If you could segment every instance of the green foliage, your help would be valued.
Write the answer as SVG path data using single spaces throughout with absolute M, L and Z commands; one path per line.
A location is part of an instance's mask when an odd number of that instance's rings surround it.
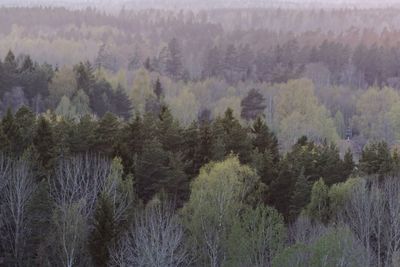
M 250 208 L 246 208 L 240 216 L 240 218 L 236 219 L 233 223 L 232 229 L 228 239 L 228 257 L 227 266 L 269 266 L 277 253 L 283 248 L 285 237 L 285 227 L 283 217 L 274 209 L 263 205 L 259 205 L 254 209 Z
M 376 142 L 368 145 L 363 149 L 359 163 L 360 170 L 364 173 L 368 175 L 377 175 L 381 177 L 386 174 L 389 174 L 393 169 L 393 160 L 387 143 L 383 142 Z
M 358 267 L 365 266 L 366 252 L 364 248 L 358 243 L 355 237 L 349 229 L 344 228 L 329 229 L 329 231 L 310 244 L 306 244 L 298 243 L 283 250 L 273 261 L 272 266 L 281 267 L 314 267 L 327 266 L 331 267 L 340 266 L 351 266 Z
M 265 114 L 263 114 L 266 107 L 265 99 L 263 95 L 258 91 L 255 89 L 251 89 L 245 98 L 242 100 L 241 105 L 242 109 L 241 113 L 241 117 L 246 120 L 254 120 L 258 117 L 261 117 Z
M 323 223 L 327 223 L 329 219 L 330 212 L 329 207 L 329 189 L 322 178 L 314 184 L 312 188 L 311 195 L 311 199 L 309 203 L 306 208 L 306 212 L 309 217 L 313 219 Z
M 50 124 L 45 117 L 40 117 L 37 123 L 37 126 L 34 134 L 33 141 L 34 150 L 36 154 L 36 158 L 39 165 L 40 170 L 45 174 L 50 171 L 51 171 L 54 165 L 55 157 L 56 157 L 55 152 L 55 142 L 53 132 Z
M 101 195 L 98 200 L 96 211 L 94 217 L 94 229 L 90 235 L 88 247 L 91 255 L 92 261 L 95 266 L 108 266 L 109 258 L 109 249 L 108 245 L 112 242 L 115 237 L 115 233 L 116 227 L 114 223 L 113 209 L 111 201 L 107 196 Z
M 201 169 L 200 174 L 192 183 L 190 199 L 186 204 L 183 211 L 185 222 L 191 237 L 192 246 L 199 250 L 201 256 L 199 262 L 205 264 L 225 264 L 225 259 L 228 254 L 228 242 L 235 220 L 238 220 L 242 210 L 248 208 L 260 202 L 263 186 L 254 170 L 245 165 L 241 165 L 237 157 L 230 156 L 225 161 L 216 163 L 212 162 Z M 213 251 L 209 255 L 207 251 Z

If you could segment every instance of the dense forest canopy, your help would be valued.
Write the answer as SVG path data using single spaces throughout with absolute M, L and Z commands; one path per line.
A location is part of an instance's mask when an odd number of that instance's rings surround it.
M 190 1 L 183 5 L 178 1 L 138 1 L 116 1 L 108 7 L 109 1 L 75 1 L 57 2 L 39 7 L 42 2 L 0 1 L 0 78 L 0 266 L 141 266 L 145 267 L 206 266 L 314 267 L 337 266 L 362 267 L 367 266 L 400 267 L 400 41 L 400 8 L 375 7 L 376 0 L 359 8 L 344 6 L 335 9 L 336 1 L 310 7 L 311 1 L 212 1 Z

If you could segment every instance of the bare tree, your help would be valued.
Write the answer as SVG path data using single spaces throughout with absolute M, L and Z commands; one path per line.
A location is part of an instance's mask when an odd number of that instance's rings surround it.
M 174 213 L 174 206 L 169 203 L 165 204 L 161 203 L 152 203 L 136 218 L 134 226 L 121 241 L 117 249 L 113 250 L 111 254 L 112 261 L 114 266 L 164 267 L 187 266 L 189 259 L 189 253 L 185 246 L 184 234 L 184 230 L 177 217 Z
M 15 266 L 22 266 L 24 257 L 25 246 L 27 238 L 29 235 L 29 227 L 27 217 L 27 208 L 30 200 L 36 188 L 36 184 L 35 184 L 29 163 L 24 160 L 15 160 L 11 164 L 9 160 L 2 158 L 0 166 L 0 179 L 3 180 L 5 175 L 7 175 L 6 182 L 2 191 L 3 199 L 4 203 L 3 203 L 1 215 L 5 230 L 5 244 L 10 252 Z
M 77 156 L 60 160 L 56 168 L 55 175 L 49 179 L 50 193 L 56 207 L 54 214 L 55 238 L 57 244 L 54 248 L 57 256 L 63 266 L 73 266 L 82 261 L 83 250 L 83 246 L 89 232 L 89 221 L 93 215 L 96 201 L 100 192 L 104 189 L 107 178 L 110 173 L 110 165 L 109 161 L 99 156 L 87 154 L 82 156 Z

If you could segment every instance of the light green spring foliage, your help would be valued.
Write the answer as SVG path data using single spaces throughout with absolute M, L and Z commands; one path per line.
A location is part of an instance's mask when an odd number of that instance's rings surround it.
M 49 86 L 49 100 L 52 106 L 56 106 L 64 96 L 71 98 L 77 89 L 77 84 L 74 72 L 72 68 L 63 67 L 57 72 L 55 74 Z
M 184 221 L 189 233 L 191 245 L 200 254 L 199 262 L 208 266 L 244 266 L 248 264 L 252 266 L 262 266 L 267 263 L 281 246 L 284 238 L 284 225 L 282 217 L 274 210 L 268 207 L 260 206 L 253 211 L 252 207 L 260 201 L 264 187 L 255 171 L 246 165 L 241 165 L 236 156 L 230 156 L 224 161 L 211 163 L 202 168 L 198 177 L 193 181 L 190 199 L 183 210 Z
M 154 97 L 153 87 L 150 75 L 150 73 L 144 69 L 140 69 L 135 73 L 132 88 L 129 95 L 136 111 L 143 113 L 144 111 L 146 99 L 150 97 Z
M 356 239 L 350 230 L 346 228 L 328 228 L 327 232 L 315 241 L 309 244 L 298 243 L 287 248 L 277 255 L 273 261 L 272 267 L 338 267 L 361 267 L 366 266 L 366 251 L 356 240 Z
M 335 215 L 336 214 L 340 211 L 348 198 L 351 194 L 352 190 L 363 182 L 362 178 L 351 178 L 346 181 L 347 182 L 341 183 L 339 183 L 332 186 L 329 191 L 329 205 L 331 214 Z
M 248 207 L 242 214 L 240 219 L 235 220 L 233 225 L 231 234 L 228 241 L 229 254 L 228 259 L 228 266 L 269 266 L 273 258 L 283 247 L 285 239 L 285 228 L 283 218 L 275 209 L 261 205 L 254 209 Z
M 72 104 L 75 109 L 77 114 L 79 118 L 83 117 L 83 116 L 91 114 L 90 103 L 90 101 L 88 95 L 82 90 L 78 90 L 72 99 Z
M 56 114 L 67 118 L 73 118 L 77 116 L 76 108 L 73 106 L 70 100 L 67 96 L 63 96 L 55 111 Z
M 169 105 L 172 114 L 174 118 L 178 118 L 181 123 L 185 126 L 189 126 L 193 121 L 196 121 L 200 110 L 199 104 L 196 99 L 195 95 L 194 95 L 187 86 L 181 90 L 177 96 L 168 100 Z
M 319 222 L 326 223 L 330 220 L 334 219 L 340 211 L 354 188 L 362 182 L 362 178 L 349 178 L 346 182 L 334 184 L 330 188 L 325 184 L 322 178 L 320 180 L 314 183 L 311 194 L 311 199 L 310 203 L 306 206 L 305 212 L 310 218 Z
M 326 139 L 329 142 L 333 142 L 339 139 L 335 126 L 334 121 L 325 107 L 319 103 L 317 98 L 314 93 L 314 86 L 312 82 L 307 79 L 289 81 L 288 83 L 279 85 L 279 88 L 276 103 L 276 115 L 274 119 L 279 126 L 278 137 L 282 144 L 284 150 L 288 150 L 297 140 L 300 136 L 306 136 L 315 141 L 321 141 Z
M 395 137 L 399 138 L 399 132 L 398 123 L 400 116 L 399 110 L 400 98 L 398 92 L 391 88 L 386 87 L 382 89 L 376 88 L 371 88 L 361 95 L 356 104 L 357 112 L 358 115 L 353 117 L 353 122 L 359 130 L 362 136 L 370 140 L 384 140 L 391 143 Z
M 75 95 L 71 102 L 70 98 L 64 95 L 55 110 L 55 114 L 69 119 L 80 118 L 86 115 L 87 115 L 91 114 L 91 110 L 89 106 L 89 98 L 85 93 L 83 90 L 78 90 Z
M 329 213 L 329 189 L 322 178 L 319 181 L 315 182 L 312 188 L 311 196 L 311 200 L 306 209 L 307 214 L 311 217 L 311 218 L 316 219 L 322 222 L 326 222 L 328 221 Z

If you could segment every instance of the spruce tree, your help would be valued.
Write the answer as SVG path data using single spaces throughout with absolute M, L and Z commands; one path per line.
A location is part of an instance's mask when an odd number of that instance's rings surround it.
M 136 187 L 139 198 L 142 199 L 145 203 L 151 200 L 155 194 L 161 190 L 167 176 L 169 155 L 163 148 L 161 143 L 156 139 L 144 141 L 142 154 L 138 157 L 135 170 Z
M 92 119 L 91 115 L 86 114 L 82 117 L 77 124 L 73 131 L 73 133 L 70 139 L 70 146 L 71 152 L 76 153 L 85 153 L 90 151 L 94 149 L 95 143 L 96 141 L 95 132 L 97 128 L 97 122 Z
M 278 141 L 274 133 L 270 131 L 269 127 L 261 117 L 257 117 L 257 118 L 253 124 L 251 130 L 253 137 L 252 139 L 253 149 L 257 149 L 260 153 L 264 153 L 267 151 L 272 154 L 273 162 L 276 163 L 279 161 L 279 152 Z
M 181 137 L 182 135 L 182 131 L 178 121 L 174 119 L 168 107 L 163 106 L 157 122 L 157 137 L 163 146 L 163 149 L 167 151 L 177 152 L 181 150 L 183 141 Z
M 10 151 L 15 151 L 15 143 L 14 139 L 18 134 L 18 129 L 16 124 L 15 123 L 14 115 L 13 114 L 10 107 L 9 109 L 8 107 L 6 114 L 3 116 L 2 121 L 2 126 L 4 134 L 7 139 L 10 146 Z
M 241 117 L 247 121 L 254 120 L 258 117 L 259 117 L 263 116 L 266 105 L 264 96 L 257 90 L 255 89 L 251 89 L 248 94 L 241 102 L 242 111 L 241 112 Z
M 295 220 L 301 212 L 304 207 L 308 204 L 310 200 L 311 186 L 310 182 L 309 182 L 307 177 L 304 174 L 304 170 L 302 170 L 299 177 L 298 177 L 294 187 L 293 194 L 291 195 L 290 202 L 290 210 L 289 212 L 290 216 L 290 220 Z
M 49 122 L 42 115 L 38 120 L 36 130 L 34 134 L 33 141 L 34 148 L 36 153 L 36 158 L 39 165 L 39 176 L 40 174 L 44 175 L 51 171 L 54 165 L 56 156 L 55 149 L 55 142 L 52 128 Z
M 160 101 L 164 93 L 164 90 L 162 86 L 161 82 L 159 78 L 158 77 L 154 86 L 154 92 L 158 100 Z
M 208 121 L 200 124 L 199 129 L 199 135 L 198 139 L 199 139 L 197 146 L 197 151 L 199 166 L 203 166 L 208 163 L 210 162 L 213 157 L 213 134 L 211 126 L 209 122 Z
M 348 178 L 349 178 L 352 173 L 353 173 L 355 166 L 354 160 L 353 159 L 353 155 L 350 149 L 348 149 L 345 154 L 344 156 L 343 163 L 343 177 Z
M 131 117 L 132 113 L 132 104 L 130 100 L 123 87 L 119 85 L 118 86 L 113 96 L 113 107 L 114 105 L 113 111 L 116 115 L 123 118 L 127 120 Z
M 113 156 L 114 149 L 118 139 L 120 127 L 118 120 L 112 113 L 107 112 L 101 119 L 98 124 L 95 134 L 95 147 L 96 151 L 109 156 Z
M 104 194 L 99 197 L 94 217 L 94 226 L 90 236 L 88 245 L 91 258 L 94 266 L 104 267 L 108 266 L 109 260 L 110 259 L 109 250 L 111 244 L 114 240 L 116 235 L 115 231 L 116 227 L 114 219 L 114 213 L 112 203 L 110 198 Z
M 24 106 L 23 106 L 16 112 L 15 117 L 15 123 L 18 129 L 18 135 L 20 138 L 18 146 L 18 154 L 22 154 L 32 143 L 33 139 L 33 136 L 35 129 L 36 120 L 35 115 L 28 107 Z

